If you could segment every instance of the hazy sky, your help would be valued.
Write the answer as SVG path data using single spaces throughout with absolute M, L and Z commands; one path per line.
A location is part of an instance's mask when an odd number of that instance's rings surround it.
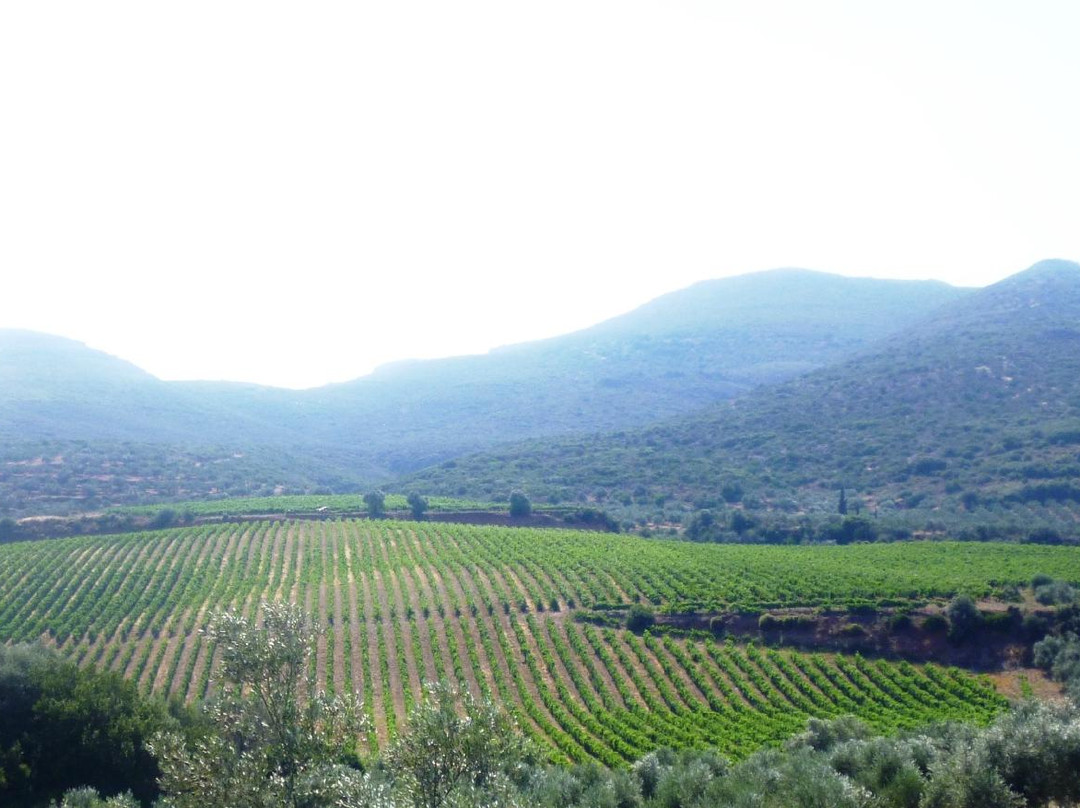
M 574 330 L 701 279 L 782 266 L 886 277 L 933 277 L 964 285 L 988 284 L 1046 257 L 1080 258 L 1080 7 L 1076 1 L 887 2 L 562 0 L 382 0 L 378 2 L 76 1 L 0 3 L 0 325 L 61 333 L 130 360 L 163 378 L 223 378 L 299 387 L 353 378 L 390 359 L 463 353 Z

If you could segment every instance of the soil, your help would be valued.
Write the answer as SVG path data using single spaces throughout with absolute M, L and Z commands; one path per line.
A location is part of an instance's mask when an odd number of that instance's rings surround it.
M 1029 654 L 1033 638 L 1021 636 L 1020 623 L 1024 615 L 1033 614 L 1052 619 L 1053 611 L 1029 606 L 1015 607 L 1015 617 L 1007 625 L 980 628 L 960 643 L 949 638 L 946 629 L 936 630 L 925 619 L 941 612 L 939 606 L 931 605 L 909 613 L 911 624 L 906 627 L 894 627 L 891 622 L 895 612 L 883 608 L 872 614 L 854 614 L 847 612 L 819 612 L 809 609 L 770 610 L 768 614 L 788 624 L 772 630 L 761 630 L 759 614 L 658 614 L 656 624 L 684 630 L 707 630 L 715 634 L 808 650 L 845 652 L 961 667 L 978 672 L 988 673 L 1023 670 L 1030 666 Z M 986 613 L 1007 612 L 1012 604 L 988 602 L 979 606 Z

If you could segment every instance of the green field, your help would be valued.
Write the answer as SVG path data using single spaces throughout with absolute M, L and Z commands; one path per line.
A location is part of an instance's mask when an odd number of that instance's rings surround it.
M 324 511 L 334 514 L 353 514 L 367 510 L 362 494 L 304 495 L 287 495 L 271 497 L 241 497 L 150 505 L 132 506 L 120 506 L 108 509 L 107 513 L 122 515 L 152 515 L 167 509 L 200 517 L 217 516 L 260 515 L 291 513 L 308 513 Z M 508 505 L 486 502 L 478 502 L 447 497 L 427 497 L 429 512 L 505 511 Z M 410 507 L 404 494 L 386 494 L 384 505 L 388 511 L 408 511 Z
M 918 603 L 963 592 L 983 596 L 1028 581 L 1038 572 L 1080 583 L 1080 550 L 1060 547 L 943 543 L 801 547 L 703 546 L 618 535 L 441 524 L 334 520 L 219 524 L 115 536 L 75 538 L 0 546 L 0 642 L 46 638 L 79 662 L 124 672 L 144 690 L 194 700 L 215 690 L 217 679 L 216 655 L 197 631 L 215 610 L 231 607 L 255 615 L 262 600 L 285 599 L 299 603 L 325 626 L 313 665 L 322 687 L 362 693 L 373 726 L 368 742 L 373 751 L 397 734 L 427 679 L 463 681 L 475 694 L 491 696 L 516 714 L 523 729 L 551 750 L 552 758 L 622 764 L 660 746 L 715 747 L 736 758 L 800 730 L 808 717 L 855 713 L 883 731 L 945 718 L 986 721 L 1005 704 L 984 680 L 955 670 L 835 655 L 809 654 L 599 628 L 572 620 L 573 612 L 645 603 L 660 610 L 753 611 L 789 606 L 843 607 L 871 603 Z

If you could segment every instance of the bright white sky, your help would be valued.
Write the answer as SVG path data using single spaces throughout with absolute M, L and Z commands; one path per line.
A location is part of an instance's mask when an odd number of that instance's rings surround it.
M 357 377 L 390 360 L 466 353 L 578 329 L 701 279 L 788 265 L 879 277 L 935 277 L 960 285 L 988 284 L 1046 257 L 1080 258 L 1080 10 L 1076 0 L 845 2 L 562 0 L 281 2 L 56 0 L 0 3 L 0 324 L 67 335 L 130 360 L 162 378 L 221 378 L 300 387 Z

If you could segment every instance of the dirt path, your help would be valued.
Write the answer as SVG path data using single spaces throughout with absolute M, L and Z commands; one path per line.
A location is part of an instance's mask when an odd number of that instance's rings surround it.
M 1065 702 L 1065 697 L 1061 683 L 1050 679 L 1043 670 L 1036 668 L 1021 668 L 1017 669 L 986 674 L 997 691 L 1011 701 L 1020 701 L 1027 697 L 1026 691 L 1030 688 L 1030 695 L 1038 699 L 1056 702 Z

